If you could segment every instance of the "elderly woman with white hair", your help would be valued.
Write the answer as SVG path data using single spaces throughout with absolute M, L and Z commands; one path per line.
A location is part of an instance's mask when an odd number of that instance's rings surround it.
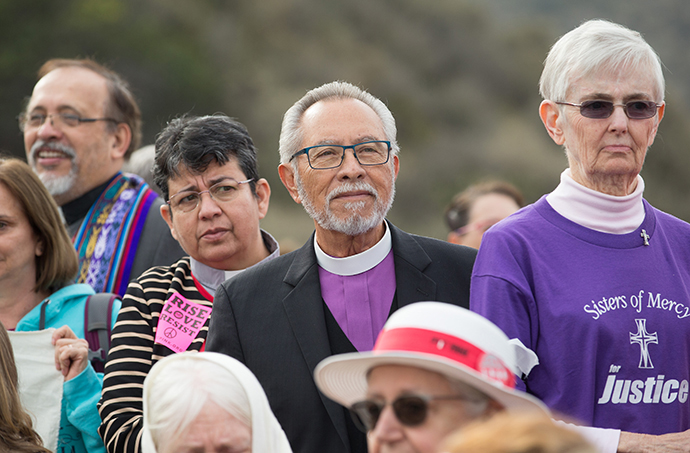
M 291 453 L 291 449 L 285 434 L 271 411 L 264 391 L 252 373 L 239 361 L 221 354 L 209 352 L 186 352 L 166 357 L 155 364 L 144 381 L 144 422 L 142 446 L 143 453 L 221 452 L 246 453 Z
M 522 388 L 544 401 L 551 409 L 592 426 L 661 436 L 650 436 L 614 431 L 608 442 L 618 446 L 619 451 L 642 451 L 654 444 L 667 451 L 675 441 L 688 449 L 690 433 L 679 433 L 690 428 L 690 324 L 687 318 L 690 314 L 690 225 L 651 206 L 643 197 L 644 182 L 640 174 L 648 148 L 652 145 L 665 110 L 663 73 L 659 57 L 639 33 L 606 21 L 593 19 L 564 35 L 550 50 L 540 81 L 540 116 L 553 142 L 563 146 L 569 163 L 556 190 L 495 226 L 484 237 L 472 275 L 471 308 L 494 322 L 523 349 L 519 365 L 523 378 Z

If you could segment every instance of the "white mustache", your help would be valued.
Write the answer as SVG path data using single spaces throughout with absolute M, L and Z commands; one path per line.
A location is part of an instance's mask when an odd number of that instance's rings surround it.
M 36 159 L 36 154 L 38 153 L 39 149 L 43 148 L 61 152 L 73 159 L 76 158 L 76 153 L 73 148 L 67 145 L 57 142 L 46 142 L 39 139 L 32 145 L 31 150 L 31 155 L 33 159 Z
M 326 204 L 330 203 L 332 199 L 342 194 L 350 192 L 359 191 L 365 191 L 374 196 L 375 199 L 378 199 L 378 193 L 375 188 L 371 185 L 367 183 L 363 182 L 359 182 L 355 183 L 344 183 L 333 190 L 327 195 L 326 200 Z

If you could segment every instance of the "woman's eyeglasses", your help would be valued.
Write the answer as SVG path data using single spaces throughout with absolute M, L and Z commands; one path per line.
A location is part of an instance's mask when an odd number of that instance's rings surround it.
M 209 193 L 210 197 L 217 202 L 222 202 L 224 203 L 232 201 L 239 193 L 240 186 L 252 182 L 253 178 L 243 181 L 236 181 L 233 179 L 226 179 L 212 186 L 207 190 L 198 192 L 190 190 L 179 192 L 169 198 L 167 202 L 173 210 L 181 212 L 192 212 L 199 204 L 202 194 Z
M 354 422 L 360 430 L 367 432 L 374 429 L 385 407 L 390 404 L 396 417 L 402 425 L 409 426 L 417 426 L 423 424 L 428 415 L 429 403 L 436 400 L 458 400 L 475 401 L 460 395 L 436 396 L 416 395 L 408 395 L 398 397 L 391 403 L 373 400 L 365 400 L 355 403 L 349 408 Z
M 656 114 L 657 110 L 661 105 L 651 101 L 631 101 L 624 104 L 615 104 L 611 101 L 595 100 L 591 100 L 577 104 L 565 102 L 556 102 L 556 104 L 579 107 L 581 115 L 588 118 L 597 119 L 604 119 L 611 116 L 616 106 L 621 106 L 629 119 L 647 119 L 652 117 Z

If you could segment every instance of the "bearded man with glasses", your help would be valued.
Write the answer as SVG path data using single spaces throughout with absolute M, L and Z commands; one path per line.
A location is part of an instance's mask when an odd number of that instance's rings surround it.
M 690 437 L 690 353 L 690 224 L 658 210 L 643 199 L 644 182 L 640 174 L 648 149 L 652 144 L 665 111 L 663 73 L 659 57 L 639 33 L 608 21 L 592 20 L 567 33 L 556 42 L 546 58 L 540 82 L 542 98 L 539 113 L 547 131 L 556 144 L 563 146 L 569 163 L 556 190 L 491 228 L 484 237 L 472 278 L 472 309 L 495 323 L 523 349 L 518 364 L 521 376 L 520 388 L 541 399 L 553 410 L 589 426 L 610 429 L 596 434 L 604 451 L 687 451 Z
M 60 207 L 79 256 L 78 283 L 87 283 L 97 292 L 112 292 L 123 296 L 129 282 L 154 265 L 168 265 L 184 254 L 158 213 L 164 201 L 138 176 L 120 172 L 124 162 L 139 145 L 141 136 L 141 114 L 127 83 L 116 73 L 92 60 L 53 59 L 45 63 L 38 72 L 39 79 L 25 108 L 19 118 L 28 161 Z
M 379 99 L 347 82 L 333 82 L 312 90 L 290 108 L 284 116 L 280 139 L 280 178 L 295 202 L 302 204 L 314 221 L 315 233 L 300 249 L 248 271 L 219 287 L 215 301 L 207 349 L 228 354 L 245 363 L 255 374 L 266 391 L 273 410 L 286 433 L 294 451 L 305 453 L 342 453 L 366 451 L 366 436 L 356 428 L 344 408 L 319 393 L 311 375 L 319 361 L 335 353 L 372 350 L 377 335 L 391 312 L 408 304 L 431 298 L 466 307 L 469 300 L 469 278 L 475 254 L 475 250 L 403 232 L 385 219 L 393 201 L 399 161 L 395 122 L 390 111 Z
M 142 395 L 143 382 L 151 367 L 163 357 L 179 352 L 204 350 L 210 319 L 215 316 L 214 296 L 219 285 L 226 280 L 235 278 L 248 268 L 276 257 L 280 254 L 278 244 L 272 236 L 260 228 L 260 221 L 266 214 L 269 206 L 270 186 L 266 180 L 259 177 L 256 150 L 247 130 L 241 123 L 222 115 L 200 117 L 186 116 L 171 121 L 159 135 L 155 143 L 154 179 L 168 202 L 161 207 L 161 213 L 174 237 L 188 255 L 171 265 L 151 268 L 130 284 L 112 334 L 112 342 L 105 370 L 102 397 L 99 407 L 102 420 L 100 432 L 108 451 L 115 453 L 132 453 L 141 451 L 141 436 L 143 424 Z

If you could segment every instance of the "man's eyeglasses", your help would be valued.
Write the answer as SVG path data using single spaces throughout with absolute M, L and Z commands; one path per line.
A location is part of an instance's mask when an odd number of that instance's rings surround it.
M 642 101 L 640 100 L 628 102 L 624 104 L 615 104 L 611 101 L 595 100 L 591 100 L 578 104 L 563 102 L 556 102 L 556 104 L 579 107 L 581 115 L 588 118 L 599 119 L 604 119 L 611 116 L 616 106 L 621 106 L 629 119 L 647 119 L 652 117 L 656 114 L 657 110 L 661 105 L 651 101 Z
M 20 115 L 18 118 L 20 130 L 33 129 L 38 128 L 45 123 L 46 119 L 50 119 L 51 125 L 55 126 L 57 120 L 59 126 L 75 127 L 83 123 L 87 123 L 99 121 L 109 121 L 118 124 L 121 122 L 112 118 L 82 118 L 77 115 L 68 113 L 57 113 L 48 115 L 41 113 L 32 113 L 28 115 Z
M 427 418 L 429 407 L 429 402 L 437 400 L 458 400 L 475 401 L 467 397 L 459 395 L 436 396 L 418 395 L 407 395 L 398 397 L 391 403 L 373 400 L 364 400 L 353 404 L 350 408 L 351 415 L 356 426 L 362 431 L 367 432 L 374 429 L 385 407 L 390 404 L 396 417 L 402 425 L 411 427 L 421 425 Z
M 199 204 L 202 194 L 209 193 L 210 197 L 217 202 L 231 202 L 239 193 L 239 189 L 242 184 L 250 183 L 254 178 L 243 181 L 236 181 L 232 179 L 226 179 L 212 186 L 207 190 L 199 192 L 195 191 L 181 191 L 170 197 L 167 203 L 173 210 L 181 212 L 192 212 Z
M 291 156 L 290 161 L 302 154 L 306 154 L 308 159 L 309 164 L 312 169 L 330 169 L 339 167 L 344 160 L 345 152 L 348 149 L 352 149 L 355 157 L 361 166 L 373 166 L 388 163 L 391 146 L 390 141 L 368 141 L 349 146 L 337 145 L 319 145 L 305 148 L 297 152 Z

